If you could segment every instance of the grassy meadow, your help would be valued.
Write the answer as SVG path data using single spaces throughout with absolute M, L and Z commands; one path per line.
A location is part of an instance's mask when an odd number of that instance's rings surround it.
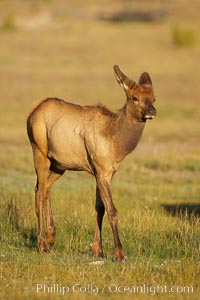
M 0 205 L 0 299 L 7 299 L 103 299 L 150 299 L 200 299 L 200 186 L 199 182 L 200 176 L 200 86 L 199 82 L 200 74 L 200 38 L 198 29 L 200 25 L 198 14 L 200 4 L 194 0 L 189 7 L 186 0 L 180 1 L 176 0 L 168 6 L 159 1 L 154 1 L 151 9 L 159 5 L 169 13 L 161 20 L 153 22 L 113 22 L 99 18 L 100 12 L 109 13 L 129 8 L 129 2 L 111 1 L 56 1 L 52 0 L 28 1 L 10 1 L 1 0 L 0 5 Z M 137 81 L 142 71 L 148 71 L 152 77 L 156 98 L 157 117 L 152 121 L 148 121 L 141 140 L 136 150 L 122 162 L 112 182 L 113 198 L 119 213 L 119 229 L 121 238 L 127 257 L 125 264 L 113 261 L 113 239 L 106 215 L 103 224 L 103 242 L 105 258 L 101 260 L 93 258 L 90 247 L 93 237 L 95 225 L 95 181 L 89 174 L 78 172 L 67 172 L 52 188 L 51 197 L 57 232 L 55 246 L 49 254 L 41 254 L 36 249 L 37 229 L 37 221 L 34 210 L 34 196 L 35 176 L 31 149 L 26 133 L 26 117 L 35 103 L 49 96 L 54 96 L 84 105 L 102 103 L 115 112 L 124 105 L 125 96 L 114 78 L 112 66 L 117 63 L 125 73 Z M 56 290 L 48 294 L 47 286 L 53 288 L 56 283 L 60 288 L 68 286 L 70 290 L 64 295 Z M 136 293 L 115 287 L 145 286 L 150 288 Z M 130 4 L 130 8 L 144 10 L 149 1 L 135 1 L 135 6 Z M 164 294 L 161 288 L 154 293 L 155 286 L 167 286 L 169 292 Z M 193 286 L 193 292 L 183 291 L 183 287 Z M 46 286 L 46 291 L 37 289 L 38 284 Z M 169 291 L 170 287 L 180 287 L 176 292 Z

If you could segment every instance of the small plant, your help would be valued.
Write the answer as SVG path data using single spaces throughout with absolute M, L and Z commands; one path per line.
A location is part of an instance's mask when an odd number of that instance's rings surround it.
M 5 212 L 7 216 L 7 224 L 9 224 L 13 230 L 19 230 L 19 215 L 18 208 L 16 202 L 12 197 L 7 203 L 7 205 L 5 211 Z
M 178 26 L 174 26 L 172 29 L 172 37 L 173 43 L 177 46 L 181 47 L 188 46 L 192 46 L 194 45 L 196 41 L 196 37 L 195 32 L 191 29 L 181 28 Z
M 16 29 L 16 24 L 14 19 L 13 16 L 7 16 L 3 21 L 1 27 L 2 30 L 8 31 L 12 31 Z

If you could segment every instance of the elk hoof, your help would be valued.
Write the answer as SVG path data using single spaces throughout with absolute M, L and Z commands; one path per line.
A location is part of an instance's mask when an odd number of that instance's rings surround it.
M 53 246 L 55 239 L 55 234 L 56 232 L 55 227 L 50 227 L 49 228 L 48 227 L 46 231 L 46 235 L 47 243 L 52 246 Z
M 41 238 L 39 238 L 38 241 L 38 247 L 40 252 L 46 253 L 50 251 L 48 244 L 46 240 L 47 239 Z
M 98 242 L 93 242 L 91 245 L 92 250 L 93 254 L 93 256 L 98 257 L 103 257 L 103 252 L 102 248 L 99 244 Z
M 115 248 L 114 256 L 117 261 L 125 261 L 125 257 L 126 259 L 125 254 L 123 248 Z

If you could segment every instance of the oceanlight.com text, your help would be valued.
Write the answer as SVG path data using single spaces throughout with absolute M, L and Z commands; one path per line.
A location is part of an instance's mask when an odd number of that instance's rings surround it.
M 98 286 L 92 283 L 86 284 L 75 283 L 71 285 L 57 284 L 50 284 L 38 283 L 34 289 L 39 294 L 57 294 L 64 295 L 69 293 L 80 294 L 101 294 L 105 293 L 116 294 L 148 294 L 153 296 L 157 294 L 194 294 L 194 287 L 189 285 L 187 286 L 183 286 L 175 285 L 177 286 L 159 285 L 160 284 L 154 285 L 145 284 L 139 285 L 119 285 L 115 283 L 107 284 L 102 285 L 104 286 Z

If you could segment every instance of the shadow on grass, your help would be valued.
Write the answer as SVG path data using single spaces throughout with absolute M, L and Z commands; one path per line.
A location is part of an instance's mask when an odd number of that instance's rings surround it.
M 200 216 L 200 204 L 196 203 L 181 203 L 179 204 L 162 204 L 161 207 L 164 208 L 165 211 L 173 216 L 186 217 L 192 218 L 194 217 L 199 218 Z
M 167 7 L 163 6 L 158 9 L 150 9 L 152 10 L 139 8 L 137 9 L 131 9 L 130 6 L 125 6 L 121 8 L 121 10 L 109 12 L 103 12 L 98 14 L 98 19 L 105 21 L 114 22 L 156 22 L 165 20 L 168 17 L 169 13 Z
M 29 249 L 33 249 L 37 248 L 37 229 L 35 228 L 25 229 L 25 227 L 22 231 L 22 238 L 23 238 L 25 242 L 25 246 L 29 248 Z

